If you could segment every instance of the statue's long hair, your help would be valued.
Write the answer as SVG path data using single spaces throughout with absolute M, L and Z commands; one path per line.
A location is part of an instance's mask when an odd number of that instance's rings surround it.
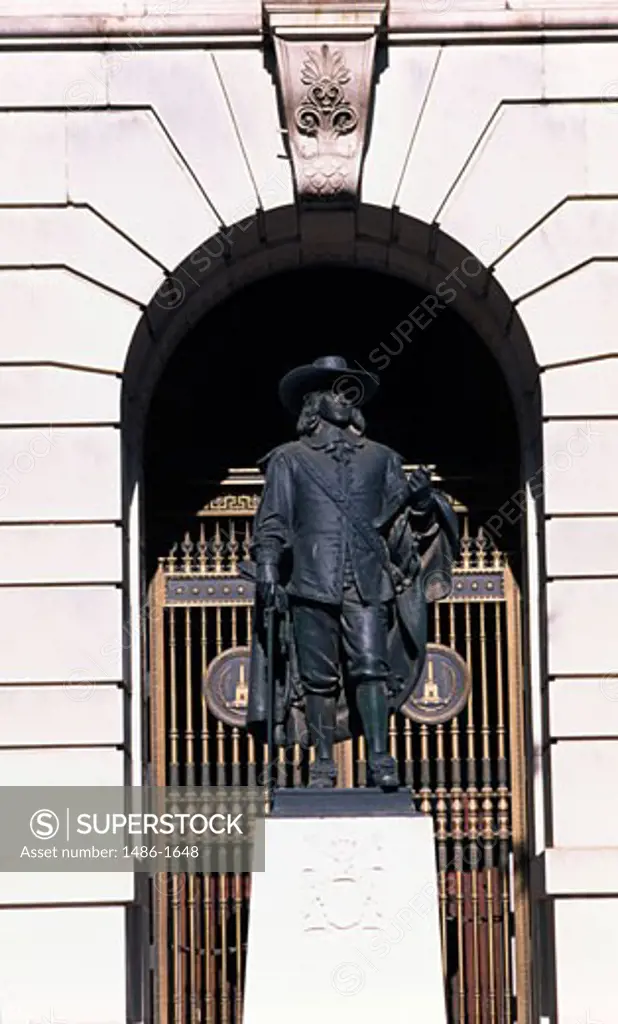
M 306 394 L 297 423 L 296 428 L 298 436 L 310 435 L 316 431 L 321 422 L 325 422 L 324 417 L 319 413 L 322 396 L 329 393 L 324 391 L 317 391 Z M 349 426 L 361 435 L 365 435 L 366 421 L 359 407 L 351 405 Z

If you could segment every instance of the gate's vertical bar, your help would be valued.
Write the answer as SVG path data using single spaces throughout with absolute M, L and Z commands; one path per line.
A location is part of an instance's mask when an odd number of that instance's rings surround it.
M 497 711 L 497 821 L 499 845 L 499 870 L 501 890 L 501 937 L 503 968 L 502 993 L 503 1006 L 500 1014 L 505 1024 L 511 1024 L 512 1017 L 511 1008 L 512 987 L 511 982 L 509 860 L 509 801 L 507 765 L 505 741 L 505 717 L 502 626 L 501 620 L 502 606 L 496 601 L 493 605 L 495 620 Z
M 337 775 L 336 788 L 349 788 L 353 787 L 353 753 L 352 751 L 353 741 L 350 739 L 336 745 L 335 751 L 335 759 L 337 770 Z M 300 773 L 296 782 L 296 772 L 294 778 L 294 785 L 300 785 Z
M 425 814 L 430 814 L 432 809 L 431 804 L 431 780 L 429 754 L 429 732 L 427 724 L 420 724 L 421 750 L 421 768 L 420 772 L 421 776 L 420 797 L 420 811 Z
M 363 788 L 367 786 L 367 770 L 366 745 L 364 737 L 360 736 L 357 741 L 358 745 L 357 767 L 358 779 L 358 787 Z
M 395 713 L 392 713 L 389 717 L 389 752 L 397 761 L 397 741 L 398 737 L 397 728 L 397 718 Z
M 216 730 L 216 745 L 217 749 L 216 772 L 216 786 L 221 788 L 226 786 L 226 778 L 225 735 L 225 730 L 222 722 L 218 719 Z M 215 655 L 218 656 L 223 652 L 223 641 L 222 608 L 216 605 L 215 610 Z
M 389 715 L 389 751 L 391 755 L 394 758 L 399 770 L 399 759 L 397 755 L 398 740 L 397 717 L 396 712 Z
M 166 742 L 165 631 L 165 576 L 164 559 L 159 559 L 159 565 L 150 586 L 149 602 L 150 608 L 150 671 L 151 679 L 150 692 L 151 746 L 150 755 L 153 773 L 152 784 L 157 787 L 166 785 Z M 169 1024 L 168 919 L 168 908 L 167 873 L 162 873 L 154 877 L 157 881 L 153 884 L 155 953 L 154 1002 L 155 1024 Z
M 256 755 L 254 738 L 250 733 L 247 738 L 247 785 L 254 788 L 257 782 L 256 771 Z M 241 892 L 241 901 L 240 913 L 244 915 L 245 922 L 247 921 L 250 901 L 250 892 L 251 878 L 250 874 L 243 876 L 243 886 Z M 253 623 L 253 609 L 250 604 L 246 609 L 246 631 L 247 643 L 251 642 Z M 243 553 L 245 558 L 249 558 L 249 527 L 247 523 L 243 545 Z M 241 1015 L 244 1007 L 244 990 L 243 983 L 244 979 L 242 975 L 239 982 L 241 986 L 240 999 Z M 244 960 L 246 964 L 246 946 Z
M 170 745 L 169 782 L 172 787 L 178 787 L 180 779 L 178 714 L 177 700 L 178 696 L 177 677 L 177 625 L 176 610 L 173 606 L 169 611 L 169 649 L 170 671 L 170 717 L 169 740 Z M 180 875 L 172 874 L 172 920 L 173 954 L 172 958 L 174 1019 L 175 1024 L 182 1024 L 183 983 L 182 976 L 182 942 L 180 912 Z
M 213 959 L 212 926 L 212 900 L 211 875 L 208 873 L 203 876 L 202 883 L 204 891 L 204 920 L 203 924 L 204 942 L 204 991 L 202 1000 L 205 1004 L 205 1012 L 206 1024 L 214 1024 L 214 982 L 215 976 Z M 210 786 L 209 721 L 209 713 L 204 688 L 201 689 L 201 782 L 202 786 Z M 208 628 L 207 607 L 200 607 L 200 657 L 201 679 L 205 678 L 208 662 Z M 204 539 L 202 526 L 200 545 L 200 572 L 206 569 L 206 543 Z
M 229 1024 L 228 948 L 227 907 L 227 875 L 220 872 L 218 876 L 218 921 L 220 960 L 220 987 L 219 994 L 220 1002 L 221 1024 Z M 217 741 L 217 754 L 216 775 L 218 787 L 225 787 L 226 781 L 225 732 L 222 721 L 218 721 L 216 733 Z M 215 643 L 216 657 L 223 652 L 222 607 L 215 606 Z M 217 519 L 215 529 L 214 551 L 215 573 L 222 573 L 223 545 L 221 539 L 219 523 Z
M 287 784 L 287 761 L 286 757 L 287 751 L 284 746 L 277 747 L 275 744 L 274 748 L 277 765 L 276 774 L 276 784 L 278 788 L 285 788 Z
M 174 1024 L 184 1024 L 183 1019 L 182 956 L 182 938 L 180 913 L 181 885 L 181 874 L 172 873 L 172 923 L 173 959 L 173 990 Z
M 185 714 L 186 718 L 185 727 L 185 785 L 195 787 L 195 735 L 193 717 L 192 659 L 192 629 L 191 608 L 187 607 L 185 611 Z
M 188 889 L 187 912 L 189 928 L 189 988 L 188 1011 L 188 1024 L 192 1024 L 199 1020 L 199 984 L 198 980 L 199 960 L 198 944 L 196 940 L 197 930 L 197 916 L 198 910 L 196 898 L 196 879 L 194 873 L 189 873 L 185 876 Z
M 436 829 L 435 836 L 437 844 L 439 887 L 439 904 L 443 969 L 445 980 L 447 975 L 447 933 L 446 929 L 447 915 L 447 904 L 446 879 L 447 857 L 446 845 L 447 837 L 447 811 L 445 777 L 444 740 L 444 727 L 440 724 L 437 728 L 436 777 Z
M 494 871 L 493 849 L 494 843 L 493 814 L 493 797 L 491 763 L 487 653 L 486 608 L 484 602 L 479 603 L 479 630 L 481 665 L 482 721 L 481 725 L 482 747 L 482 832 L 484 843 L 484 859 L 487 913 L 488 996 L 489 1023 L 493 1024 L 496 1020 L 496 987 L 494 933 L 494 895 L 493 891 Z
M 238 726 L 233 726 L 231 732 L 232 756 L 232 763 L 231 782 L 232 786 L 237 787 L 241 785 L 240 766 L 240 732 Z M 234 648 L 238 646 L 238 609 L 233 605 L 230 610 L 231 614 L 231 647 Z
M 213 892 L 214 876 L 209 871 L 204 877 L 205 897 L 204 895 L 205 947 L 206 961 L 205 984 L 206 1024 L 214 1024 L 216 1000 L 215 995 L 215 982 L 216 974 L 215 970 L 214 953 L 215 942 L 214 933 L 215 920 L 213 906 Z
M 221 952 L 220 961 L 220 994 L 221 1024 L 230 1024 L 230 1004 L 228 958 L 228 923 L 227 919 L 228 903 L 228 875 L 222 872 L 219 875 L 219 907 L 220 947 Z
M 230 607 L 231 617 L 231 647 L 236 647 L 238 644 L 238 633 L 237 610 L 235 606 Z
M 522 669 L 521 610 L 520 592 L 507 564 L 504 571 L 508 643 L 509 711 L 509 729 L 511 772 L 512 836 L 514 867 L 513 873 L 515 887 L 514 902 L 516 949 L 516 970 L 517 1024 L 530 1024 L 532 1018 L 531 1003 L 530 950 L 530 923 L 528 893 L 528 847 L 525 763 L 524 701 Z
M 233 907 L 235 938 L 235 963 L 234 1010 L 235 1024 L 242 1024 L 242 875 L 235 871 L 233 878 Z M 241 786 L 240 741 L 240 735 L 238 727 L 232 727 L 232 786 L 237 787 Z M 231 643 L 233 648 L 238 645 L 238 634 L 237 607 L 231 606 Z M 230 521 L 232 572 L 236 573 L 234 522 Z
M 479 904 L 478 881 L 479 856 L 478 841 L 479 837 L 477 773 L 474 716 L 474 693 L 472 689 L 468 702 L 467 711 L 467 785 L 468 831 L 470 855 L 472 928 L 472 966 L 474 993 L 474 1024 L 481 1024 L 481 1002 L 479 942 Z M 465 646 L 468 669 L 472 674 L 472 631 L 470 602 L 465 601 Z
M 458 967 L 457 978 L 458 982 L 457 991 L 458 1021 L 462 1024 L 466 1018 L 466 958 L 464 912 L 465 907 L 463 870 L 464 864 L 463 852 L 465 835 L 464 826 L 464 808 L 462 798 L 461 754 L 460 749 L 459 723 L 457 718 L 452 718 L 450 725 L 451 755 L 451 783 L 450 790 L 451 812 L 451 834 L 453 843 L 456 895 L 455 900 L 456 914 L 457 947 Z M 455 647 L 455 621 L 454 606 L 449 603 L 449 642 L 451 647 Z M 439 739 L 444 726 L 438 726 Z M 441 633 L 436 637 L 441 643 Z
M 179 784 L 179 741 L 177 695 L 177 682 L 176 659 L 177 642 L 176 633 L 176 609 L 172 606 L 169 610 L 169 647 L 170 669 L 170 716 L 169 739 L 170 750 L 169 771 L 169 785 L 176 788 Z
M 209 724 L 209 712 L 206 698 L 205 689 L 202 684 L 201 693 L 201 732 L 200 736 L 201 748 L 201 786 L 210 786 Z M 208 646 L 207 607 L 200 607 L 200 658 L 201 680 L 205 679 L 208 663 L 207 644 Z
M 412 724 L 409 718 L 406 717 L 404 724 L 404 778 L 405 786 L 410 788 L 413 802 L 415 797 L 414 778 L 414 774 Z
M 178 875 L 178 905 L 180 948 L 181 952 L 179 969 L 181 998 L 179 1016 L 183 1024 L 189 1024 L 188 1011 L 190 996 L 191 948 L 189 940 L 188 875 L 184 873 Z M 181 732 L 180 726 L 181 718 L 180 711 L 181 707 L 186 700 L 186 695 L 183 691 L 183 686 L 179 678 L 178 693 L 179 731 L 178 746 L 181 769 L 181 777 L 186 785 L 187 755 L 186 736 L 187 722 L 185 717 Z M 185 616 L 182 630 L 185 640 L 183 657 L 188 653 L 186 632 L 188 624 L 185 610 Z M 179 644 L 176 650 L 179 658 L 178 676 L 182 663 Z M 186 550 L 191 545 L 190 539 L 186 536 L 185 541 Z M 184 690 L 187 686 L 187 671 L 185 667 Z
M 192 609 L 188 606 L 185 611 L 185 784 L 192 787 L 196 785 L 195 740 L 193 705 L 192 624 L 193 620 Z M 197 937 L 199 926 L 199 909 L 197 905 L 195 887 L 195 877 L 192 873 L 184 876 L 186 884 L 186 907 L 188 934 L 188 970 L 189 992 L 188 1004 L 190 1024 L 197 1019 L 197 1013 L 199 994 L 199 951 Z M 186 571 L 191 573 L 190 550 L 187 546 L 187 562 Z
M 242 885 L 242 874 L 236 873 L 234 877 L 234 907 L 235 929 L 236 962 L 235 979 L 235 1024 L 242 1024 L 242 1007 L 243 1003 L 242 994 L 243 965 L 242 950 L 242 908 L 243 904 Z
M 270 810 L 270 803 L 271 787 L 269 783 L 271 776 L 272 766 L 269 761 L 269 752 L 268 743 L 262 743 L 262 769 L 261 778 L 264 786 L 265 800 L 265 805 L 268 813 Z
M 458 964 L 458 1023 L 464 1024 L 466 1017 L 466 974 L 464 928 L 463 851 L 464 831 L 464 821 L 461 782 L 461 761 L 459 745 L 459 734 L 457 720 L 453 719 L 451 723 L 451 780 L 451 809 L 452 835 L 454 847 L 454 860 L 456 887 L 456 913 Z
M 439 889 L 439 908 L 443 970 L 445 981 L 447 977 L 447 897 L 446 886 L 448 822 L 444 740 L 444 728 L 443 724 L 437 724 L 436 731 L 436 831 Z M 440 605 L 437 601 L 434 605 L 434 641 L 441 644 Z
M 215 632 L 216 656 L 220 655 L 223 650 L 222 614 L 222 608 L 217 605 L 215 609 Z

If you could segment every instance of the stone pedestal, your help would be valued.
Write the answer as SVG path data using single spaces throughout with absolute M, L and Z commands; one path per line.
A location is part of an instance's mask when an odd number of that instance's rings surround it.
M 244 1024 L 335 1024 L 408 1024 L 413 1019 L 426 1024 L 446 1024 L 438 911 L 437 878 L 432 818 L 414 814 L 408 792 L 384 794 L 377 790 L 311 792 L 299 790 L 280 793 L 266 825 L 266 871 L 253 874 L 249 927 Z

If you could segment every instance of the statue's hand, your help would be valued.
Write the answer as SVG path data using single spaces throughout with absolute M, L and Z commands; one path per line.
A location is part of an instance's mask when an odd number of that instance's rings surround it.
M 279 580 L 279 575 L 277 566 L 271 563 L 263 563 L 256 566 L 256 583 L 257 595 L 264 608 L 275 608 L 277 597 L 277 588 Z
M 429 505 L 431 501 L 431 483 L 430 476 L 425 469 L 420 468 L 412 471 L 408 477 L 408 481 L 411 499 L 411 503 L 418 509 L 426 509 Z

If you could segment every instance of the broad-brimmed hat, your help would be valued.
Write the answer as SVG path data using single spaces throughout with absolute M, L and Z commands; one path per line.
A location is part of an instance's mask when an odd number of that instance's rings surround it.
M 305 397 L 310 392 L 332 389 L 336 393 L 346 396 L 351 405 L 360 406 L 366 403 L 375 393 L 379 384 L 378 378 L 367 371 L 349 367 L 345 359 L 339 356 L 328 356 L 318 358 L 311 364 L 300 366 L 288 372 L 281 380 L 279 386 L 280 401 L 291 414 L 298 415 Z

